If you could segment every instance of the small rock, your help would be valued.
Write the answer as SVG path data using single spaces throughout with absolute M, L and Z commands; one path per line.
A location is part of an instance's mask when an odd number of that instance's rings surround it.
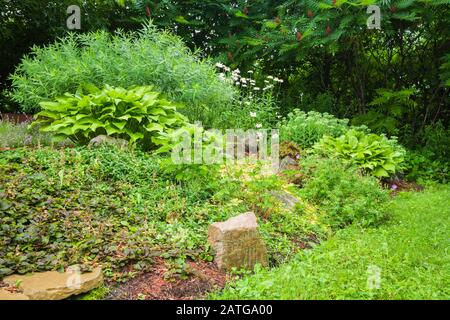
M 283 204 L 286 209 L 290 210 L 294 210 L 294 209 L 296 205 L 300 200 L 299 199 L 288 192 L 284 190 L 279 190 L 275 191 L 271 191 L 270 193 L 275 197 Z
M 285 156 L 280 162 L 280 171 L 289 170 L 297 170 L 300 168 L 298 162 L 290 157 L 289 156 Z
M 102 145 L 109 144 L 114 145 L 120 148 L 124 149 L 128 147 L 128 141 L 127 141 L 123 139 L 115 138 L 108 136 L 104 135 L 100 135 L 90 140 L 88 147 L 97 147 Z
M 267 265 L 267 251 L 266 246 L 259 233 L 256 216 L 252 211 L 232 218 L 224 222 L 217 222 L 210 225 L 208 232 L 208 241 L 214 249 L 216 254 L 215 261 L 220 269 L 230 270 L 232 267 L 252 269 L 258 263 L 262 265 Z
M 76 295 L 87 292 L 99 286 L 103 283 L 103 276 L 101 267 L 96 268 L 91 272 L 81 274 L 78 272 L 76 267 L 70 267 L 67 272 L 62 273 L 55 271 L 36 273 L 25 275 L 12 275 L 4 278 L 3 282 L 11 286 L 15 286 L 19 288 L 24 296 L 31 300 L 61 300 L 73 295 Z

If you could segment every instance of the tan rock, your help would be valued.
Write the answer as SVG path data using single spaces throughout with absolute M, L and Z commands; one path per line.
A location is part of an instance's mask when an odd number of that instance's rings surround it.
M 100 286 L 103 282 L 102 268 L 98 267 L 91 272 L 80 274 L 76 268 L 72 268 L 66 272 L 62 273 L 56 271 L 52 271 L 39 273 L 35 273 L 27 275 L 12 275 L 3 279 L 4 282 L 12 286 L 16 286 L 23 291 L 23 294 L 32 300 L 61 300 L 73 295 L 84 293 Z
M 216 254 L 215 261 L 220 269 L 230 270 L 232 267 L 252 269 L 258 263 L 262 265 L 267 265 L 267 251 L 266 246 L 259 233 L 256 216 L 252 211 L 232 218 L 224 222 L 219 222 L 211 224 L 208 231 L 208 241 L 214 249 Z
M 28 296 L 27 296 L 22 293 L 16 292 L 12 292 L 2 289 L 0 289 L 0 301 L 3 300 L 29 300 Z
M 288 192 L 284 190 L 278 190 L 274 191 L 271 191 L 270 194 L 272 194 L 276 199 L 280 201 L 284 208 L 285 208 L 291 211 L 295 209 L 296 204 L 300 202 L 300 200 L 296 197 Z

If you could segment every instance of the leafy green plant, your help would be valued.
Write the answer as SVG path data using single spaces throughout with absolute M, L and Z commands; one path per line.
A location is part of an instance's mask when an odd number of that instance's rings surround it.
M 396 143 L 395 139 L 388 139 L 384 136 L 375 134 L 368 134 L 352 129 L 339 137 L 326 136 L 316 144 L 314 146 L 314 151 L 316 154 L 339 158 L 345 162 L 355 164 L 365 172 L 369 173 L 376 177 L 387 177 L 394 174 L 400 169 L 400 165 L 403 161 L 404 153 L 404 149 Z
M 387 192 L 382 189 L 377 180 L 373 177 L 362 176 L 355 167 L 345 165 L 340 161 L 336 159 L 324 159 L 313 157 L 309 157 L 301 162 L 302 170 L 303 174 L 307 177 L 306 182 L 300 192 L 303 197 L 309 201 L 320 206 L 320 208 L 324 213 L 324 220 L 334 228 L 341 227 L 354 223 L 365 226 L 378 223 L 385 217 L 385 206 L 389 199 Z
M 41 126 L 40 131 L 54 133 L 56 139 L 62 139 L 69 138 L 77 142 L 85 143 L 96 136 L 104 134 L 111 136 L 128 140 L 132 144 L 139 142 L 144 148 L 149 149 L 158 145 L 161 134 L 183 125 L 186 121 L 185 117 L 176 111 L 176 105 L 162 97 L 160 93 L 153 91 L 153 88 L 148 86 L 132 88 L 128 90 L 121 88 L 116 88 L 106 85 L 104 89 L 100 90 L 94 86 L 85 86 L 90 93 L 84 94 L 80 91 L 73 95 L 68 93 L 52 102 L 41 102 L 42 111 L 37 114 L 37 120 L 32 124 Z
M 321 139 L 325 135 L 338 136 L 344 133 L 348 130 L 348 119 L 339 119 L 329 114 L 312 111 L 306 113 L 297 109 L 288 115 L 288 117 L 280 124 L 280 141 L 290 141 L 294 142 L 303 148 L 308 148 Z
M 232 87 L 228 84 L 220 81 L 212 64 L 195 53 L 191 52 L 179 38 L 167 32 L 157 30 L 150 22 L 141 31 L 132 33 L 119 32 L 113 35 L 103 31 L 84 34 L 72 34 L 46 47 L 34 47 L 31 54 L 23 60 L 12 77 L 12 97 L 22 105 L 24 112 L 39 112 L 39 101 L 52 100 L 66 92 L 74 93 L 81 84 L 88 83 L 101 87 L 105 84 L 121 87 L 153 85 L 157 91 L 167 94 L 169 99 L 186 105 L 186 113 L 201 117 L 203 108 L 214 108 L 230 102 L 234 94 Z M 193 121 L 202 119 L 189 119 Z

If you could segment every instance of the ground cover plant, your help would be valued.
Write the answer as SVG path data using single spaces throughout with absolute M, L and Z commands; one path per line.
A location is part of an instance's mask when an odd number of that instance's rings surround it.
M 254 190 L 244 185 L 237 179 L 226 178 L 216 181 L 191 177 L 182 183 L 177 182 L 176 176 L 162 170 L 160 158 L 137 151 L 131 153 L 112 146 L 106 146 L 99 149 L 74 148 L 57 150 L 46 148 L 2 151 L 1 164 L 0 214 L 2 242 L 1 251 L 1 277 L 13 273 L 60 269 L 79 262 L 87 268 L 100 264 L 104 267 L 105 275 L 117 280 L 150 267 L 157 256 L 173 262 L 176 276 L 189 274 L 184 268 L 186 259 L 211 261 L 212 257 L 206 241 L 207 227 L 211 222 L 224 220 L 229 217 L 251 209 L 252 203 L 258 205 L 259 196 L 269 193 L 271 186 L 258 181 L 257 197 Z M 292 240 L 307 236 L 311 232 L 306 219 L 294 216 L 288 224 L 278 223 L 282 213 L 273 205 L 273 214 L 261 218 L 261 228 L 269 247 L 273 265 L 291 255 L 299 248 Z M 131 266 L 131 270 L 126 271 L 125 266 Z
M 342 161 L 358 165 L 361 169 L 377 177 L 388 177 L 393 175 L 400 170 L 404 157 L 404 151 L 402 147 L 398 145 L 394 139 L 388 139 L 384 136 L 377 135 L 372 133 L 368 134 L 352 129 L 341 136 L 336 138 L 329 136 L 324 136 L 314 147 L 316 153 L 323 155 L 340 158 Z

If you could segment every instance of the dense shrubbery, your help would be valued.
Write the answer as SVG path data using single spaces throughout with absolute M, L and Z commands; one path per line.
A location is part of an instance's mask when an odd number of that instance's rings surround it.
M 41 131 L 54 133 L 56 139 L 64 139 L 69 138 L 77 142 L 86 143 L 95 136 L 104 135 L 127 139 L 132 144 L 139 142 L 146 150 L 160 143 L 162 134 L 167 133 L 176 128 L 180 127 L 186 123 L 186 118 L 177 112 L 176 105 L 162 97 L 160 93 L 154 92 L 152 87 L 138 87 L 127 90 L 122 88 L 114 88 L 107 85 L 104 89 L 100 90 L 94 86 L 84 86 L 88 89 L 89 95 L 78 92 L 74 95 L 66 93 L 64 96 L 56 98 L 56 102 L 41 102 L 42 111 L 37 114 L 38 120 L 33 124 L 41 126 Z
M 389 199 L 387 192 L 382 190 L 376 178 L 363 176 L 358 173 L 356 168 L 342 164 L 338 159 L 322 159 L 313 157 L 302 161 L 302 172 L 307 177 L 306 182 L 302 188 L 301 193 L 307 200 L 319 205 L 325 216 L 324 218 L 326 222 L 335 228 L 345 226 L 349 224 L 354 223 L 366 226 L 380 222 L 385 216 L 385 207 Z
M 388 139 L 384 136 L 373 134 L 368 134 L 352 129 L 339 137 L 324 136 L 314 147 L 315 153 L 326 156 L 338 158 L 345 162 L 355 164 L 364 171 L 369 173 L 377 177 L 388 177 L 396 173 L 401 167 L 405 150 L 397 144 L 396 140 Z
M 157 31 L 154 26 L 148 25 L 139 33 L 119 33 L 113 36 L 105 32 L 71 35 L 45 48 L 35 47 L 31 55 L 23 60 L 13 76 L 13 99 L 20 103 L 24 112 L 34 112 L 39 110 L 39 103 L 44 100 L 51 100 L 67 92 L 74 93 L 81 84 L 92 83 L 100 87 L 109 84 L 113 86 L 129 87 L 131 85 L 153 85 L 157 91 L 165 93 L 172 100 L 186 104 L 186 114 L 202 114 L 202 108 L 214 108 L 230 102 L 233 96 L 233 90 L 231 86 L 220 81 L 212 65 L 191 52 L 179 38 L 168 33 Z
M 442 161 L 436 160 L 435 156 L 433 153 L 425 151 L 418 152 L 416 151 L 407 151 L 405 157 L 405 161 L 402 165 L 402 170 L 408 180 L 413 181 L 418 181 L 422 182 L 431 181 L 435 181 L 443 183 L 448 183 L 450 180 L 450 161 Z

